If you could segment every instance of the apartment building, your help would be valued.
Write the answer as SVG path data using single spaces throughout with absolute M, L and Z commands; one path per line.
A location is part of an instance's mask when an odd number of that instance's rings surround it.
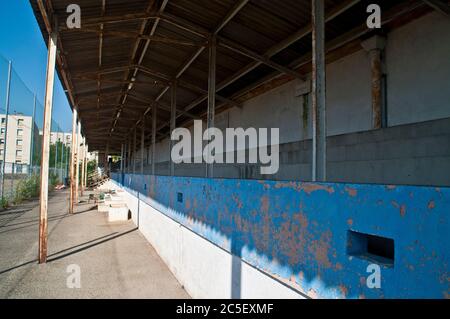
M 38 129 L 34 124 L 31 116 L 27 116 L 19 114 L 9 115 L 7 121 L 5 114 L 0 114 L 0 162 L 5 158 L 6 163 L 25 164 L 30 164 L 32 151 L 32 137 L 34 134 L 34 142 L 38 141 Z M 6 148 L 6 155 L 4 153 Z M 5 136 L 6 138 L 6 144 L 5 141 Z

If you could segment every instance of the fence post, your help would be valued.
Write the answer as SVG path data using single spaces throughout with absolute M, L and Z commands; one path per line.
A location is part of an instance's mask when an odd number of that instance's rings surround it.
M 10 97 L 11 80 L 12 68 L 12 63 L 13 62 L 9 61 L 8 70 L 8 76 L 7 85 L 6 98 L 5 109 L 6 107 L 5 122 L 4 147 L 3 148 L 3 158 L 1 172 L 1 196 L 3 199 L 4 195 L 4 187 L 5 165 L 6 160 L 7 144 L 7 130 L 8 124 Z
M 30 156 L 29 163 L 30 167 L 29 170 L 31 176 L 33 172 L 33 166 L 34 146 L 34 128 L 36 108 L 37 103 L 36 98 L 36 94 L 34 94 L 33 107 L 32 119 L 31 126 L 31 139 L 30 152 Z
M 10 193 L 9 198 L 12 199 L 14 198 L 14 181 L 15 173 L 16 166 L 15 168 L 15 163 L 12 163 L 11 177 L 10 182 Z

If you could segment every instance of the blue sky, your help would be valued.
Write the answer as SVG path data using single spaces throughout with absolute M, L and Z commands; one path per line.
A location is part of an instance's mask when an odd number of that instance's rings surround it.
M 31 92 L 22 93 L 26 90 L 18 90 L 14 91 L 14 87 L 11 88 L 15 95 L 23 98 L 35 92 L 39 101 L 43 103 L 45 92 L 45 83 L 47 56 L 47 49 L 43 38 L 32 11 L 28 0 L 0 0 L 0 55 L 6 59 L 12 61 L 14 70 Z M 63 130 L 67 132 L 71 130 L 71 111 L 65 94 L 59 79 L 55 80 L 53 108 L 53 118 Z M 2 106 L 4 103 L 4 89 L 0 88 L 1 92 L 0 96 Z M 0 77 L 0 83 L 5 83 L 1 79 L 5 77 L 2 73 Z M 4 73 L 5 68 L 0 66 L 0 72 Z

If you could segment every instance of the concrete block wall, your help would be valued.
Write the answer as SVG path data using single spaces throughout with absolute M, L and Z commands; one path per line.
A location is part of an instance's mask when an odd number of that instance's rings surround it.
M 450 170 L 450 118 L 417 123 L 401 125 L 384 129 L 332 136 L 329 137 L 327 147 L 328 181 L 333 182 L 394 184 L 411 185 L 450 186 L 450 174 L 444 173 Z M 214 176 L 220 178 L 261 179 L 311 181 L 311 139 L 297 142 L 285 143 L 280 145 L 280 169 L 277 174 L 268 176 L 261 175 L 258 164 L 214 164 Z M 175 176 L 205 177 L 205 164 L 176 164 L 175 169 Z M 169 161 L 156 164 L 156 175 L 169 175 Z M 145 172 L 150 173 L 148 166 Z

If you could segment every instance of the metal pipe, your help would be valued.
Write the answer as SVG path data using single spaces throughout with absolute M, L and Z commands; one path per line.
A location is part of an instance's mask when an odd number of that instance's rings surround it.
M 144 174 L 144 161 L 145 137 L 145 120 L 144 118 L 142 122 L 141 135 L 141 153 L 140 151 L 141 157 L 141 168 L 140 170 L 141 174 Z
M 214 128 L 215 110 L 216 86 L 216 59 L 217 55 L 216 53 L 217 45 L 217 41 L 216 36 L 212 36 L 211 38 L 209 50 L 209 64 L 208 87 L 208 96 L 207 119 L 207 129 Z M 211 162 L 206 164 L 206 177 L 213 178 L 213 163 Z M 208 141 L 210 137 L 208 133 L 207 139 L 208 137 Z
M 157 113 L 157 109 L 155 105 L 154 104 L 152 111 L 152 155 L 151 153 L 152 161 L 152 175 L 155 175 L 155 166 L 156 154 L 155 156 L 156 148 L 156 133 Z
M 9 112 L 10 102 L 10 95 L 11 81 L 12 67 L 12 63 L 13 62 L 9 61 L 8 70 L 7 90 L 6 91 L 6 100 L 5 105 L 6 109 L 5 120 L 5 132 L 4 139 L 2 168 L 1 175 L 1 194 L 2 200 L 4 197 L 4 186 L 5 164 L 6 160 L 7 144 L 7 133 Z
M 313 130 L 312 161 L 312 181 L 326 181 L 326 98 L 325 65 L 325 30 L 324 7 L 324 0 L 312 0 L 312 24 L 313 28 L 312 39 L 312 106 L 313 114 L 312 118 Z
M 36 110 L 37 101 L 36 94 L 34 94 L 33 105 L 33 109 L 31 127 L 31 138 L 30 153 L 30 157 L 29 161 L 30 165 L 30 169 L 32 172 L 33 167 L 33 163 L 34 147 L 34 126 Z
M 171 95 L 171 105 L 170 126 L 170 135 L 175 130 L 176 126 L 176 106 L 177 102 L 176 98 L 177 90 L 177 85 L 176 81 L 174 81 L 172 86 Z M 175 166 L 173 161 L 172 158 L 169 158 L 169 174 L 174 177 Z M 170 155 L 174 144 L 172 139 L 170 137 L 170 144 L 169 153 Z

